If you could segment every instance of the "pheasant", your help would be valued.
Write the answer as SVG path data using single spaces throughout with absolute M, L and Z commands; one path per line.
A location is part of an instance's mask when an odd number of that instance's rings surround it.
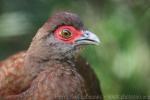
M 43 26 L 38 30 L 29 47 L 27 51 L 23 51 L 11 56 L 5 60 L 0 62 L 0 100 L 57 100 L 62 99 L 66 100 L 67 99 L 71 100 L 76 99 L 88 99 L 103 100 L 103 97 L 99 83 L 99 82 L 94 72 L 86 60 L 80 56 L 81 47 L 82 49 L 86 45 L 94 44 L 95 45 L 99 44 L 100 40 L 95 34 L 87 30 L 80 19 L 76 14 L 68 12 L 60 12 L 55 14 L 47 20 Z

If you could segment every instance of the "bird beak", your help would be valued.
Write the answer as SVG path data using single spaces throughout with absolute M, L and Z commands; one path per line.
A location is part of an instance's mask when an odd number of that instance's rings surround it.
M 99 45 L 100 41 L 101 40 L 97 37 L 99 36 L 97 36 L 93 33 L 89 31 L 85 30 L 87 31 L 83 31 L 83 34 L 74 42 L 78 44 L 76 45 L 89 45 L 87 44 Z

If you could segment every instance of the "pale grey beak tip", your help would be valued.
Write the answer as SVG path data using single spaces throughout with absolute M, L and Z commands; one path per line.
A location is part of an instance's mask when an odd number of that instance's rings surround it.
M 81 37 L 76 40 L 77 43 L 80 44 L 88 44 L 99 45 L 100 44 L 100 40 L 97 35 L 91 32 L 86 30 L 87 31 L 83 31 L 83 33 Z

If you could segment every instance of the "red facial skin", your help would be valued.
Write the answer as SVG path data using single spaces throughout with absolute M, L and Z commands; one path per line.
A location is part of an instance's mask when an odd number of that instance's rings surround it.
M 84 33 L 82 31 L 77 29 L 72 26 L 61 26 L 57 29 L 56 30 L 54 33 L 55 37 L 60 40 L 65 41 L 63 42 L 68 43 L 73 44 L 77 38 L 78 38 Z M 66 29 L 72 33 L 71 37 L 69 38 L 64 38 L 61 34 L 61 32 L 65 29 Z

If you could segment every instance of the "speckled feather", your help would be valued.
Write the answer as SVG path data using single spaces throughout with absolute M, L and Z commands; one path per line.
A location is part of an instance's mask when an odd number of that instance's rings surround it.
M 16 54 L 8 58 L 7 60 L 0 62 L 0 96 L 11 95 L 19 93 L 26 88 L 26 79 L 23 78 L 25 78 L 24 75 L 24 71 L 23 66 L 25 53 L 21 52 L 21 53 Z

